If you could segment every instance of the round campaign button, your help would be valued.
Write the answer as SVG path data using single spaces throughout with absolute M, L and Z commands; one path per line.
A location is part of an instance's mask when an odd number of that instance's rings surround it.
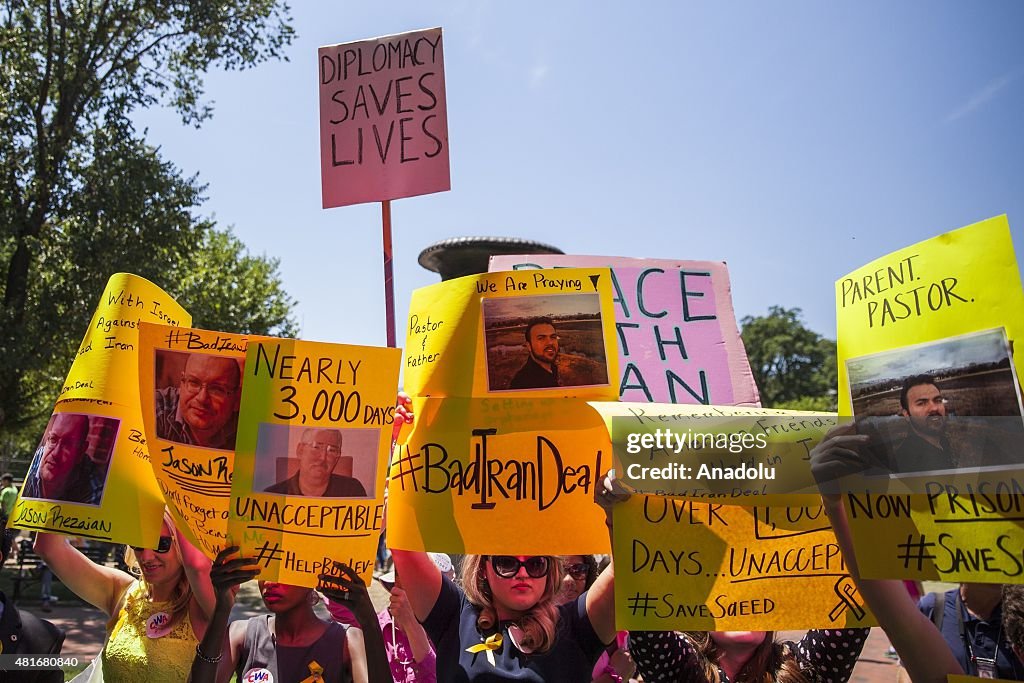
M 159 612 L 152 615 L 147 619 L 146 626 L 146 636 L 153 639 L 162 637 L 168 634 L 171 629 L 171 615 L 166 612 Z
M 244 683 L 273 683 L 274 679 L 272 674 L 268 669 L 262 668 L 254 668 L 245 672 L 241 680 Z

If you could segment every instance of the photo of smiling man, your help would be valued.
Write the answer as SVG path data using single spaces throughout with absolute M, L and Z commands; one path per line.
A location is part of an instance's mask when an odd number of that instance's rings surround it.
M 241 393 L 241 368 L 236 360 L 215 355 L 158 350 L 156 354 L 156 386 L 155 407 L 157 437 L 173 442 L 213 449 L 234 450 Z
M 609 384 L 608 359 L 604 341 L 599 296 L 593 293 L 578 294 L 502 297 L 483 300 L 482 307 L 488 386 L 488 391 L 513 391 L 598 386 L 605 386 Z

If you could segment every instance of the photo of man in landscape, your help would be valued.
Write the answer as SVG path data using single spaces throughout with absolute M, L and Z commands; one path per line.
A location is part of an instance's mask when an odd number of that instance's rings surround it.
M 998 329 L 921 344 L 849 360 L 847 364 L 855 418 L 870 418 L 864 429 L 872 433 L 878 459 L 889 472 L 896 474 L 938 472 L 977 467 L 1014 466 L 1011 442 L 1024 434 L 1017 380 L 1004 330 Z
M 529 390 L 608 385 L 609 378 L 598 295 L 589 293 L 551 296 L 532 296 L 486 299 L 483 304 L 488 381 L 489 391 Z

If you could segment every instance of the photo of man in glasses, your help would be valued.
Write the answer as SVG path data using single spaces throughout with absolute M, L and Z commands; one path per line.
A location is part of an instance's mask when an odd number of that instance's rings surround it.
M 296 447 L 295 456 L 298 466 L 297 472 L 286 479 L 264 489 L 265 493 L 275 493 L 296 496 L 334 498 L 364 497 L 368 494 L 362 483 L 354 477 L 335 473 L 335 469 L 341 460 L 343 453 L 343 442 L 342 431 L 337 429 L 324 429 L 308 428 L 303 430 L 300 440 Z
M 70 413 L 57 413 L 52 416 L 27 473 L 21 495 L 26 498 L 99 505 L 101 501 L 110 459 L 119 422 L 116 418 Z M 90 434 L 107 436 L 90 443 Z
M 157 437 L 173 442 L 215 449 L 234 450 L 241 393 L 241 370 L 236 359 L 197 353 L 187 354 L 183 368 L 174 385 L 156 389 L 155 407 Z M 158 372 L 168 357 L 184 355 L 171 352 L 158 353 Z

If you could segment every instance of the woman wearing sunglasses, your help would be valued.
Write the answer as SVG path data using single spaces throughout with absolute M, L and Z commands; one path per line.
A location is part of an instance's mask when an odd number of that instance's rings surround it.
M 591 587 L 596 580 L 599 574 L 596 561 L 593 555 L 571 555 L 562 557 L 564 572 L 564 578 L 555 602 L 563 604 L 574 600 Z
M 395 569 L 401 579 L 417 620 L 421 622 L 435 647 L 438 682 L 514 680 L 524 682 L 560 681 L 590 683 L 592 668 L 606 645 L 614 640 L 613 566 L 608 567 L 589 590 L 570 603 L 557 606 L 556 599 L 564 577 L 563 563 L 553 556 L 466 555 L 462 565 L 462 589 L 442 574 L 427 553 L 392 549 Z M 409 396 L 399 393 L 396 409 L 393 439 L 397 437 L 402 424 L 414 422 Z
M 463 590 L 443 576 L 425 553 L 393 550 L 396 569 L 404 584 L 414 612 L 435 645 L 438 681 L 470 680 L 565 681 L 590 681 L 593 667 L 605 646 L 615 638 L 612 569 L 608 569 L 587 592 L 562 606 L 555 603 L 565 574 L 560 559 L 552 556 L 466 555 L 462 568 Z
M 215 597 L 209 578 L 210 561 L 180 536 L 169 513 L 165 511 L 158 547 L 154 549 L 134 548 L 127 551 L 125 559 L 136 578 L 119 570 L 94 563 L 68 543 L 65 537 L 42 533 L 38 534 L 34 546 L 35 550 L 64 584 L 83 600 L 97 607 L 109 616 L 107 637 L 98 666 L 102 667 L 103 680 L 112 683 L 123 681 L 182 682 L 188 679 L 188 667 L 213 612 Z
M 627 631 L 621 631 L 616 634 L 615 641 L 604 650 L 592 671 L 593 683 L 622 683 L 631 679 L 636 670 L 627 648 Z M 593 555 L 571 555 L 562 557 L 565 573 L 560 593 L 556 598 L 558 605 L 574 601 L 594 584 L 599 574 L 597 561 Z

